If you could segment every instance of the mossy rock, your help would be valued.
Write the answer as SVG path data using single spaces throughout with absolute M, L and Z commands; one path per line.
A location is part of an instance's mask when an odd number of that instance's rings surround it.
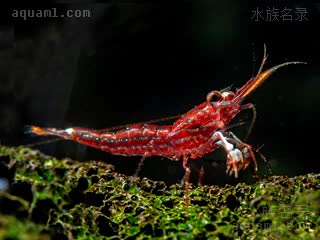
M 213 186 L 194 187 L 191 183 L 189 194 L 190 202 L 188 216 L 186 212 L 184 186 L 177 184 L 169 187 L 164 183 L 123 175 L 115 172 L 113 166 L 100 161 L 79 162 L 67 158 L 57 159 L 32 149 L 0 146 L 0 177 L 9 183 L 8 189 L 0 189 L 0 239 L 149 239 L 320 239 L 319 215 L 320 207 L 320 174 L 311 174 L 290 178 L 283 176 L 272 176 L 264 178 L 251 185 L 240 183 L 235 186 L 227 185 L 223 187 Z

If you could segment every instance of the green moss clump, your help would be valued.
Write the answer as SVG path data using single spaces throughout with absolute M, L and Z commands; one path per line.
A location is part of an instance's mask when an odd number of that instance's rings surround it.
M 51 239 L 51 238 L 48 232 L 46 231 L 44 226 L 38 225 L 30 221 L 22 221 L 17 218 L 17 217 L 9 215 L 4 215 L 0 214 L 0 239 L 9 239 L 16 240 L 14 239 L 29 240 L 39 240 L 37 239 L 47 240 Z
M 320 207 L 320 174 L 311 174 L 289 178 L 282 176 L 273 176 L 262 179 L 251 185 L 240 183 L 236 186 L 226 185 L 225 187 L 209 186 L 196 187 L 190 186 L 190 198 L 189 215 L 186 215 L 186 208 L 184 198 L 184 187 L 178 184 L 168 187 L 164 183 L 122 175 L 115 172 L 113 166 L 97 161 L 90 161 L 83 163 L 69 159 L 57 159 L 28 148 L 17 148 L 0 146 L 0 177 L 9 179 L 10 187 L 7 191 L 0 191 L 0 239 L 46 239 L 54 238 L 69 239 L 206 239 L 275 239 L 320 239 L 319 215 Z M 13 232 L 13 226 L 17 226 Z

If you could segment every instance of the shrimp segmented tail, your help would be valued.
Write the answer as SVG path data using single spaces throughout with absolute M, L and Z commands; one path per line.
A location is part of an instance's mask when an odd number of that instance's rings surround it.
M 103 151 L 117 155 L 132 156 L 151 156 L 156 155 L 161 156 L 172 157 L 172 150 L 169 145 L 165 140 L 171 128 L 171 126 L 166 125 L 162 126 L 146 124 L 136 124 L 128 128 L 127 128 L 113 132 L 102 132 L 98 130 L 76 127 L 64 129 L 48 128 L 43 128 L 36 126 L 30 126 L 27 132 L 42 136 L 46 136 L 50 135 L 60 137 L 67 140 L 70 140 L 96 148 Z

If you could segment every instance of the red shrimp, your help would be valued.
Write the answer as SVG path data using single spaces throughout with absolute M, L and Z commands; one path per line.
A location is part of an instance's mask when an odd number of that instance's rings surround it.
M 186 211 L 188 215 L 188 196 L 190 169 L 187 165 L 189 159 L 196 159 L 221 147 L 223 147 L 227 155 L 226 172 L 232 174 L 237 178 L 239 170 L 247 168 L 253 160 L 254 166 L 254 171 L 257 172 L 258 168 L 254 150 L 250 145 L 243 142 L 232 133 L 229 125 L 232 119 L 241 111 L 245 109 L 253 109 L 254 105 L 250 103 L 242 105 L 243 100 L 258 87 L 272 74 L 281 67 L 291 64 L 306 64 L 303 62 L 287 62 L 276 66 L 262 72 L 266 59 L 266 48 L 265 46 L 263 60 L 259 70 L 256 76 L 251 78 L 246 84 L 234 93 L 228 89 L 220 91 L 215 90 L 208 93 L 206 100 L 183 115 L 171 125 L 140 124 L 136 124 L 129 126 L 122 130 L 102 132 L 98 130 L 89 129 L 78 127 L 73 127 L 65 129 L 47 128 L 42 128 L 35 126 L 30 126 L 30 131 L 38 135 L 51 135 L 58 136 L 62 138 L 75 141 L 116 155 L 149 157 L 150 156 L 161 156 L 177 161 L 183 158 L 183 167 L 185 170 L 185 189 Z

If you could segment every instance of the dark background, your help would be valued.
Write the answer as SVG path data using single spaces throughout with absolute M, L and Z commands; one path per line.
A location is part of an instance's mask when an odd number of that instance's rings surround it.
M 256 104 L 258 116 L 254 129 L 247 142 L 255 146 L 265 145 L 261 151 L 271 163 L 275 175 L 296 175 L 319 171 L 319 138 L 320 74 L 319 61 L 320 37 L 318 37 L 320 4 L 301 1 L 276 1 L 266 4 L 241 1 L 142 1 L 115 1 L 106 4 L 56 4 L 2 7 L 0 35 L 0 144 L 16 146 L 40 142 L 47 139 L 25 135 L 22 128 L 26 125 L 66 128 L 72 126 L 79 126 L 97 129 L 170 116 L 185 112 L 204 101 L 207 93 L 212 90 L 218 90 L 228 86 L 241 87 L 259 68 L 263 52 L 263 43 L 267 45 L 268 57 L 266 68 L 288 61 L 306 61 L 309 65 L 292 65 L 278 71 L 245 101 Z M 61 141 L 33 146 L 45 153 L 59 157 L 68 157 L 84 161 L 99 159 L 115 165 L 118 172 L 133 175 L 141 158 L 115 156 L 71 142 Z M 241 172 L 239 180 L 225 175 L 225 152 L 219 151 L 192 162 L 193 182 L 197 179 L 197 170 L 203 165 L 205 172 L 204 184 L 236 183 L 250 177 L 250 171 Z M 153 156 L 145 161 L 140 176 L 175 183 L 182 179 L 184 172 L 181 163 Z M 69 9 L 90 9 L 91 18 L 30 18 L 25 20 L 11 16 L 13 9 L 48 9 L 54 6 L 60 14 Z M 267 20 L 266 12 L 270 7 L 280 10 L 291 9 L 292 21 L 284 21 L 279 15 L 278 20 Z M 295 21 L 297 8 L 303 8 L 307 11 L 304 21 Z M 259 172 L 261 176 L 268 173 L 263 162 L 259 160 Z M 263 11 L 260 15 L 266 19 L 255 19 L 252 12 L 258 9 Z M 243 127 L 235 130 L 242 139 L 247 128 Z M 239 119 L 250 119 L 250 111 L 240 115 Z

